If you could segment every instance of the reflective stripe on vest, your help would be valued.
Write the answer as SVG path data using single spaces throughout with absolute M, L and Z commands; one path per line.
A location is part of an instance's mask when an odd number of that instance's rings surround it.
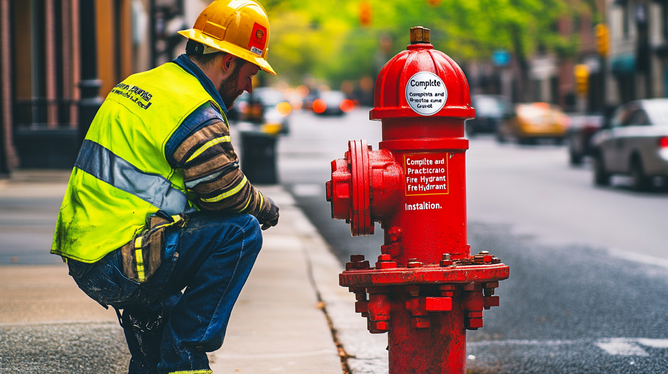
M 170 181 L 160 175 L 144 173 L 128 162 L 97 143 L 86 139 L 83 143 L 75 165 L 76 167 L 117 188 L 134 195 L 164 211 L 170 215 L 174 215 L 184 211 L 188 208 L 188 201 L 185 194 L 172 186 Z

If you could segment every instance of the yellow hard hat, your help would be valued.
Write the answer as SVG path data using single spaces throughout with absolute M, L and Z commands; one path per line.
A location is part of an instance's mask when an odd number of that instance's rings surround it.
M 220 51 L 226 52 L 250 62 L 258 66 L 263 70 L 272 74 L 277 75 L 266 60 L 269 48 L 269 22 L 264 8 L 254 0 L 216 0 L 204 9 L 197 19 L 192 29 L 179 31 L 178 33 L 205 46 Z

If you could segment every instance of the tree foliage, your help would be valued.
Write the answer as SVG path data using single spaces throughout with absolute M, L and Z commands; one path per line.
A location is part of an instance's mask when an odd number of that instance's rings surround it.
M 322 0 L 316 1 L 266 0 L 262 3 L 267 8 L 272 26 L 272 36 L 269 60 L 281 77 L 295 83 L 310 75 L 336 84 L 344 80 L 356 80 L 363 76 L 375 76 L 384 62 L 400 51 L 409 43 L 409 28 L 418 25 L 431 28 L 432 44 L 461 63 L 472 61 L 489 61 L 494 50 L 503 49 L 509 51 L 521 66 L 536 51 L 549 51 L 561 56 L 570 56 L 577 52 L 579 41 L 578 35 L 564 36 L 558 31 L 557 22 L 564 19 L 574 19 L 584 12 L 592 12 L 594 0 L 443 0 L 436 6 L 430 6 L 428 0 Z M 359 13 L 361 1 L 370 2 L 372 9 L 372 23 L 368 28 L 359 24 Z M 391 40 L 389 51 L 382 52 L 379 41 L 382 37 Z

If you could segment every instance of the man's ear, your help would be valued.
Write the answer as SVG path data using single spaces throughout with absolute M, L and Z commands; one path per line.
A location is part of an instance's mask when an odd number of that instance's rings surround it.
M 224 72 L 228 72 L 228 70 L 232 69 L 234 60 L 235 60 L 235 56 L 229 53 L 225 55 L 224 56 L 221 63 L 223 71 Z

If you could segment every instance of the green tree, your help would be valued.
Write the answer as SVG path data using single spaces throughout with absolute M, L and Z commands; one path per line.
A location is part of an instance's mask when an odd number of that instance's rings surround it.
M 355 80 L 365 75 L 375 76 L 378 72 L 378 60 L 390 58 L 408 45 L 410 27 L 419 25 L 431 28 L 432 44 L 462 64 L 469 61 L 488 61 L 494 50 L 505 49 L 511 52 L 520 67 L 523 92 L 528 92 L 528 58 L 538 50 L 550 51 L 560 56 L 567 57 L 576 54 L 579 44 L 578 36 L 561 36 L 556 26 L 560 19 L 574 17 L 595 8 L 594 0 L 442 0 L 438 6 L 431 6 L 427 0 L 365 0 L 372 5 L 372 24 L 367 28 L 359 24 L 359 0 L 323 0 L 316 2 L 288 0 L 270 0 L 265 3 L 272 23 L 272 41 L 269 60 L 283 78 L 296 83 L 307 73 L 330 82 L 335 85 L 344 80 Z M 390 53 L 382 53 L 379 41 L 383 37 L 391 39 Z

